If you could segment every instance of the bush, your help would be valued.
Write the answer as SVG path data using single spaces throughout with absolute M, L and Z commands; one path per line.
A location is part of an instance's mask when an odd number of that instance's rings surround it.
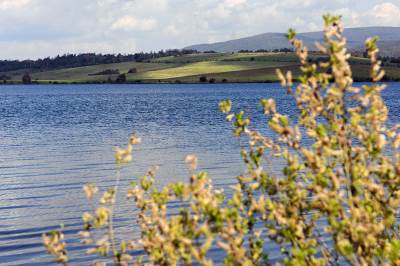
M 205 76 L 201 76 L 199 79 L 200 82 L 202 83 L 207 82 L 207 77 Z
M 144 250 L 150 263 L 158 265 L 189 265 L 195 263 L 202 265 L 212 265 L 211 247 L 217 247 L 225 253 L 224 265 L 272 265 L 266 246 L 272 244 L 281 248 L 270 258 L 286 265 L 394 265 L 400 262 L 400 247 L 398 214 L 400 203 L 400 125 L 390 126 L 387 122 L 388 111 L 380 95 L 385 86 L 379 83 L 384 74 L 377 59 L 376 37 L 366 41 L 366 47 L 372 64 L 371 75 L 373 83 L 359 88 L 353 87 L 352 74 L 348 61 L 342 24 L 338 16 L 325 16 L 324 43 L 317 48 L 329 58 L 320 64 L 321 68 L 307 61 L 308 51 L 292 29 L 288 32 L 288 38 L 293 45 L 301 63 L 301 73 L 298 84 L 293 91 L 292 74 L 276 71 L 281 83 L 293 97 L 299 111 L 299 117 L 293 122 L 288 116 L 277 112 L 275 100 L 263 98 L 260 102 L 272 134 L 264 135 L 250 126 L 250 120 L 243 111 L 233 112 L 231 100 L 220 102 L 219 108 L 233 125 L 235 136 L 248 139 L 248 146 L 240 151 L 248 173 L 238 177 L 231 196 L 226 195 L 212 186 L 212 181 L 205 172 L 196 172 L 197 158 L 193 155 L 187 156 L 186 160 L 192 172 L 189 183 L 174 183 L 160 189 L 154 186 L 156 172 L 153 168 L 137 184 L 133 182 L 127 193 L 128 198 L 134 201 L 139 211 L 138 219 L 141 230 L 141 241 L 124 240 L 118 243 L 114 238 L 112 221 L 117 185 L 107 191 L 97 199 L 98 189 L 94 184 L 85 185 L 84 189 L 86 196 L 92 203 L 99 202 L 96 211 L 83 214 L 84 230 L 80 233 L 84 242 L 93 245 L 87 252 L 111 257 L 117 265 L 129 263 L 136 265 L 142 264 L 142 258 L 132 258 L 130 251 L 137 249 Z M 67 261 L 62 231 L 44 236 L 44 244 L 60 263 Z M 132 146 L 141 142 L 137 136 L 131 136 L 126 149 L 117 149 L 115 155 L 117 164 L 128 163 L 132 158 Z M 272 157 L 276 157 L 285 163 L 280 176 L 262 166 Z M 178 214 L 168 214 L 168 204 L 179 202 L 184 206 Z M 330 68 L 331 74 L 316 70 Z M 97 234 L 105 229 L 104 237 Z
M 124 83 L 128 80 L 127 79 L 125 74 L 121 74 L 117 77 L 116 82 L 117 83 Z
M 137 69 L 134 67 L 135 68 L 130 68 L 128 72 L 130 74 L 137 73 Z
M 32 81 L 30 76 L 29 73 L 25 73 L 22 78 L 22 83 L 25 84 L 31 84 Z

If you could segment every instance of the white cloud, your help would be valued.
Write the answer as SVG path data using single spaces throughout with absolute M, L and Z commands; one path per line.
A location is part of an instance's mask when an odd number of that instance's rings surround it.
M 246 0 L 225 0 L 225 2 L 224 2 L 227 7 L 230 8 L 236 7 L 242 5 L 246 3 Z
M 221 19 L 228 18 L 231 14 L 232 13 L 230 9 L 227 8 L 224 4 L 220 3 L 213 9 L 209 12 L 209 17 L 211 18 L 216 17 L 217 19 Z
M 114 30 L 131 30 L 146 31 L 150 31 L 156 28 L 157 26 L 157 22 L 156 20 L 152 18 L 140 19 L 130 16 L 125 16 L 123 17 L 118 19 L 111 25 L 111 29 Z
M 101 7 L 106 6 L 112 4 L 114 4 L 118 2 L 118 0 L 97 0 L 97 4 Z
M 320 28 L 316 23 L 312 22 L 311 22 L 307 24 L 307 27 L 308 31 L 316 31 L 320 30 Z
M 258 7 L 249 11 L 245 12 L 240 12 L 238 16 L 240 24 L 247 27 L 247 28 L 252 27 L 256 25 L 263 27 L 268 27 L 271 23 L 272 22 L 278 19 L 279 19 L 280 13 L 278 9 L 276 4 L 272 4 L 267 7 Z M 267 31 L 274 31 L 273 29 L 267 28 L 262 29 L 259 33 Z
M 153 0 L 11 0 L 0 0 L 0 59 L 52 56 L 66 52 L 135 52 L 184 47 L 189 45 L 211 41 L 221 41 L 268 32 L 286 32 L 288 28 L 293 27 L 299 32 L 321 30 L 323 22 L 321 16 L 327 13 L 342 14 L 346 27 L 363 26 L 400 26 L 400 0 L 333 0 L 329 1 L 313 0 L 303 0 L 300 5 L 299 0 Z M 137 41 L 131 40 L 133 35 Z
M 346 7 L 347 8 L 341 8 L 334 11 L 333 14 L 338 14 L 342 15 L 344 22 L 345 26 L 348 27 L 357 27 L 361 25 L 363 25 L 364 24 L 360 22 L 365 14 L 359 13 L 354 10 L 350 8 Z
M 171 35 L 176 36 L 180 34 L 180 32 L 175 24 L 171 24 L 167 26 L 164 32 L 169 35 Z
M 233 13 L 233 9 L 238 9 L 245 4 L 246 4 L 247 0 L 225 0 L 224 2 L 220 3 L 208 12 L 208 17 L 211 18 L 215 17 L 218 19 L 225 19 L 230 17 Z
M 18 9 L 26 6 L 27 5 L 32 1 L 30 0 L 0 0 L 0 10 Z
M 109 53 L 113 54 L 120 53 L 133 53 L 137 51 L 136 40 L 132 38 L 127 38 L 129 39 L 99 41 L 97 40 L 90 40 L 82 39 L 78 40 L 74 39 L 69 39 L 50 42 L 38 40 L 23 42 L 14 41 L 10 42 L 4 42 L 0 41 L 0 50 L 4 53 L 10 55 L 19 55 L 17 56 L 2 56 L 6 59 L 25 59 L 30 58 L 32 59 L 71 53 L 83 53 L 88 52 Z M 35 57 L 31 55 L 35 53 Z
M 379 24 L 392 25 L 399 25 L 400 23 L 400 7 L 390 2 L 386 2 L 374 6 L 372 15 L 381 23 Z
M 315 1 L 316 0 L 304 0 L 300 2 L 301 1 L 295 0 L 279 0 L 281 1 L 276 1 L 281 7 L 286 8 L 284 7 L 294 8 L 294 7 L 298 8 L 302 8 L 311 6 Z

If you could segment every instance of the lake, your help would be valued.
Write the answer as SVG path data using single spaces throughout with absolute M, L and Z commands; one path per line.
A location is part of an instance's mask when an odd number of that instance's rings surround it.
M 82 228 L 81 214 L 89 208 L 82 190 L 84 184 L 94 182 L 104 188 L 113 186 L 116 169 L 113 150 L 115 146 L 125 146 L 130 132 L 137 132 L 143 143 L 135 147 L 133 162 L 122 169 L 122 186 L 118 200 L 120 204 L 116 212 L 117 234 L 134 237 L 139 233 L 132 229 L 136 218 L 136 212 L 133 202 L 124 202 L 124 195 L 130 181 L 139 179 L 150 166 L 158 165 L 160 169 L 156 182 L 160 186 L 172 181 L 187 180 L 189 173 L 184 161 L 186 154 L 196 154 L 199 158 L 199 169 L 209 172 L 217 187 L 226 187 L 235 182 L 235 177 L 245 171 L 239 155 L 241 143 L 233 137 L 230 125 L 218 110 L 218 102 L 224 99 L 231 99 L 235 108 L 242 109 L 252 116 L 256 127 L 265 128 L 266 123 L 258 103 L 261 98 L 276 98 L 279 111 L 295 117 L 296 112 L 294 102 L 278 84 L 216 84 L 178 85 L 62 85 L 0 86 L 0 265 L 37 265 L 50 264 L 52 258 L 46 254 L 41 242 L 41 233 L 57 229 L 59 224 L 64 224 L 72 264 L 81 264 L 89 259 L 75 234 Z M 400 122 L 400 83 L 389 83 L 383 94 L 390 111 L 390 122 Z

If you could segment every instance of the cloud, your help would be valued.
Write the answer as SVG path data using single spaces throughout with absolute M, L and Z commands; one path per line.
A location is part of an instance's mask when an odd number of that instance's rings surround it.
M 180 32 L 175 24 L 171 24 L 169 25 L 165 28 L 164 33 L 176 36 L 180 34 Z
M 0 58 L 33 58 L 58 55 L 67 52 L 119 52 L 123 53 L 178 48 L 209 41 L 223 41 L 268 32 L 286 32 L 288 28 L 293 27 L 299 32 L 321 30 L 323 22 L 321 16 L 327 13 L 342 14 L 346 27 L 363 26 L 400 26 L 400 0 L 334 0 L 330 1 L 312 0 L 303 0 L 300 5 L 299 0 L 139 0 L 0 0 Z
M 35 41 L 19 42 L 15 41 L 11 42 L 4 42 L 0 41 L 0 50 L 9 55 L 18 55 L 18 57 L 14 56 L 5 56 L 4 59 L 13 59 L 18 58 L 22 59 L 31 58 L 43 58 L 49 56 L 61 55 L 64 54 L 92 52 L 94 51 L 105 54 L 109 53 L 113 54 L 120 53 L 132 53 L 136 51 L 137 47 L 136 45 L 137 41 L 133 38 L 127 38 L 129 39 L 115 40 L 108 40 L 104 41 L 80 39 L 81 40 L 72 39 L 60 40 L 52 42 L 33 40 Z M 36 53 L 35 57 L 31 56 Z
M 237 7 L 238 6 L 242 5 L 246 3 L 246 0 L 225 0 L 225 5 L 229 8 Z
M 114 4 L 118 3 L 119 0 L 97 0 L 97 4 L 101 7 L 111 5 L 109 4 Z
M 233 9 L 238 9 L 245 4 L 246 4 L 247 0 L 225 0 L 217 5 L 208 12 L 208 18 L 212 18 L 215 17 L 221 19 L 225 19 L 230 17 L 233 13 Z
M 28 5 L 31 1 L 32 0 L 0 0 L 0 10 L 18 9 L 19 9 Z
M 400 23 L 400 7 L 390 2 L 386 2 L 374 6 L 373 9 L 372 15 L 379 21 L 382 26 L 382 24 L 389 25 L 399 25 Z
M 156 20 L 152 18 L 140 19 L 130 16 L 125 16 L 123 17 L 118 19 L 111 25 L 111 29 L 114 30 L 131 30 L 146 31 L 150 31 L 156 28 L 157 26 L 157 22 Z
M 213 9 L 209 12 L 209 17 L 211 18 L 215 17 L 218 19 L 228 18 L 231 14 L 232 12 L 222 3 L 220 3 Z

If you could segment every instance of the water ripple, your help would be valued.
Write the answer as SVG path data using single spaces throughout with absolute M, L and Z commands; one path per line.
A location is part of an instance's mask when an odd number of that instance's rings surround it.
M 145 173 L 150 166 L 159 165 L 160 169 L 156 184 L 161 186 L 173 181 L 187 180 L 189 173 L 183 160 L 187 154 L 198 154 L 200 168 L 209 172 L 217 186 L 226 188 L 235 183 L 235 177 L 245 171 L 239 153 L 239 145 L 232 135 L 230 126 L 219 112 L 217 106 L 219 101 L 229 98 L 234 102 L 235 108 L 245 110 L 262 130 L 266 125 L 258 103 L 259 99 L 272 97 L 277 99 L 279 110 L 294 117 L 296 112 L 290 99 L 277 84 L 220 84 L 216 85 L 119 85 L 23 86 L 0 86 L 0 264 L 5 265 L 49 265 L 52 258 L 46 254 L 41 243 L 41 233 L 59 228 L 58 224 L 65 224 L 65 231 L 73 264 L 86 264 L 90 257 L 84 256 L 84 248 L 79 242 L 76 234 L 82 226 L 81 213 L 89 208 L 82 192 L 82 185 L 88 182 L 96 182 L 104 189 L 114 183 L 115 168 L 113 154 L 114 147 L 124 145 L 130 132 L 137 131 L 144 141 L 134 152 L 134 162 L 123 170 L 121 194 L 125 193 L 130 182 Z M 117 212 L 117 234 L 138 234 L 130 229 L 135 226 L 136 211 L 131 202 L 125 202 L 122 194 Z M 400 111 L 399 83 L 392 83 L 383 94 L 390 108 L 391 122 L 400 120 L 396 116 Z M 170 204 L 174 212 L 178 210 L 180 204 Z

